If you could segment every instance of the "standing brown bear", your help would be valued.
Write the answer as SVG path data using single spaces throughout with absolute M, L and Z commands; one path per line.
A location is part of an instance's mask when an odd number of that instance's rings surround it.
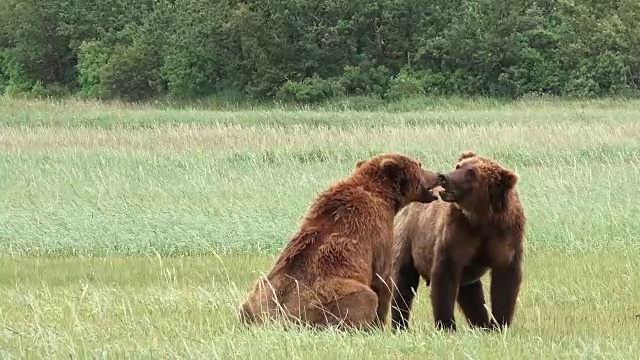
M 398 211 L 411 202 L 430 202 L 438 199 L 429 191 L 437 186 L 437 174 L 423 169 L 418 161 L 400 154 L 382 154 L 363 161 L 359 161 L 349 177 L 334 184 L 318 196 L 312 204 L 299 229 L 282 251 L 269 273 L 257 280 L 246 300 L 239 308 L 239 319 L 245 323 L 264 323 L 278 318 L 322 328 L 333 325 L 340 329 L 362 329 L 383 326 L 390 305 L 391 295 L 390 277 L 393 242 L 393 220 Z
M 444 189 L 439 193 L 442 200 L 428 204 L 410 204 L 398 214 L 395 227 L 394 260 L 392 275 L 394 283 L 392 310 L 392 328 L 406 329 L 412 304 L 421 275 L 431 289 L 432 311 L 437 328 L 455 331 L 454 306 L 456 300 L 471 326 L 493 329 L 511 325 L 522 278 L 522 266 L 525 243 L 524 236 L 525 216 L 516 187 L 518 176 L 494 161 L 467 151 L 462 154 L 452 172 L 439 175 L 439 185 Z M 491 272 L 490 292 L 493 320 L 486 311 L 481 278 L 490 268 Z

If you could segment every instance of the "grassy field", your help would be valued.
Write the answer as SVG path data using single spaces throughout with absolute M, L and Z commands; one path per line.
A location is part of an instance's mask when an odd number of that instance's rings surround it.
M 201 107 L 140 106 L 72 101 L 31 101 L 0 98 L 0 357 L 5 358 L 131 357 L 142 358 L 418 358 L 638 358 L 640 347 L 640 249 L 640 101 L 554 101 L 530 100 L 511 104 L 484 102 L 442 102 L 409 111 L 354 111 L 335 108 L 307 110 L 264 108 L 211 111 Z M 528 217 L 525 277 L 514 327 L 504 334 L 483 334 L 464 328 L 452 335 L 434 332 L 427 287 L 421 286 L 410 332 L 361 334 L 317 333 L 269 328 L 240 328 L 234 311 L 258 274 L 267 271 L 272 260 L 294 230 L 314 196 L 332 182 L 349 174 L 356 161 L 384 151 L 398 151 L 417 157 L 432 170 L 449 170 L 460 152 L 469 149 L 496 159 L 520 174 L 520 193 Z

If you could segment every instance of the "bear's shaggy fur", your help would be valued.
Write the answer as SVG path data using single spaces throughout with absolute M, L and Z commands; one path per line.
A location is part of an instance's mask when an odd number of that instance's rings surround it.
M 390 305 L 391 293 L 390 277 L 393 241 L 393 220 L 398 211 L 411 202 L 429 202 L 439 199 L 429 191 L 437 186 L 437 174 L 423 169 L 417 160 L 400 154 L 381 154 L 364 161 L 359 161 L 349 177 L 334 184 L 318 196 L 311 205 L 299 229 L 282 251 L 268 274 L 256 281 L 245 302 L 239 307 L 240 322 L 258 324 L 281 319 L 321 329 L 334 324 L 338 329 L 362 329 L 383 326 Z
M 455 331 L 454 308 L 456 300 L 470 325 L 490 329 L 507 326 L 511 324 L 523 274 L 522 267 L 525 244 L 524 236 L 525 216 L 516 187 L 518 176 L 494 161 L 467 151 L 460 156 L 454 170 L 447 174 L 439 174 L 439 185 L 444 189 L 439 193 L 442 200 L 426 204 L 412 204 L 406 207 L 398 214 L 394 230 L 394 260 L 392 274 L 394 285 L 392 308 L 392 328 L 406 329 L 412 304 L 421 275 L 431 289 L 432 311 L 437 328 Z M 490 268 L 491 272 L 490 294 L 492 319 L 486 310 L 481 278 Z

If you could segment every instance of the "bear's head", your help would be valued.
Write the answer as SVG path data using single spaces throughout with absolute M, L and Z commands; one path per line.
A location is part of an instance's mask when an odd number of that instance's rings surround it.
M 385 153 L 373 157 L 367 160 L 357 161 L 355 172 L 366 177 L 369 180 L 375 181 L 388 187 L 393 194 L 396 200 L 397 208 L 399 209 L 412 202 L 417 202 L 428 203 L 439 199 L 430 191 L 434 188 L 438 186 L 438 174 L 422 168 L 421 162 L 415 159 L 402 154 L 392 153 Z
M 490 159 L 476 155 L 471 151 L 465 151 L 460 156 L 454 170 L 448 173 L 438 174 L 439 184 L 443 189 L 439 194 L 443 201 L 456 203 L 462 207 L 472 209 L 487 208 L 496 213 L 503 211 L 506 205 L 509 193 L 514 191 L 519 178 L 517 174 Z

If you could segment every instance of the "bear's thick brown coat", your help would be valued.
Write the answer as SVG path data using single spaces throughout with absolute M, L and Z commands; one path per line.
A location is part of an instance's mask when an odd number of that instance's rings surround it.
M 283 319 L 318 328 L 335 325 L 339 328 L 363 329 L 383 325 L 390 304 L 391 294 L 390 276 L 393 244 L 393 220 L 398 211 L 411 202 L 430 202 L 438 199 L 429 191 L 437 186 L 437 174 L 423 169 L 418 161 L 400 154 L 382 154 L 364 161 L 359 161 L 349 177 L 336 183 L 319 195 L 311 205 L 297 232 L 282 251 L 268 274 L 256 281 L 251 292 L 239 309 L 239 318 L 244 323 L 262 323 L 278 319 Z
M 519 176 L 494 161 L 467 151 L 462 154 L 453 172 L 439 175 L 439 184 L 443 188 L 439 195 L 442 200 L 426 204 L 412 204 L 404 208 L 397 216 L 394 231 L 394 261 L 392 273 L 394 284 L 392 307 L 392 328 L 403 329 L 407 327 L 413 300 L 421 275 L 431 289 L 431 304 L 436 327 L 455 331 L 454 308 L 456 300 L 470 325 L 490 329 L 509 326 L 512 322 L 523 273 L 522 266 L 525 243 L 524 237 L 525 217 L 516 186 Z M 486 309 L 481 277 L 491 269 L 490 296 L 492 319 Z

